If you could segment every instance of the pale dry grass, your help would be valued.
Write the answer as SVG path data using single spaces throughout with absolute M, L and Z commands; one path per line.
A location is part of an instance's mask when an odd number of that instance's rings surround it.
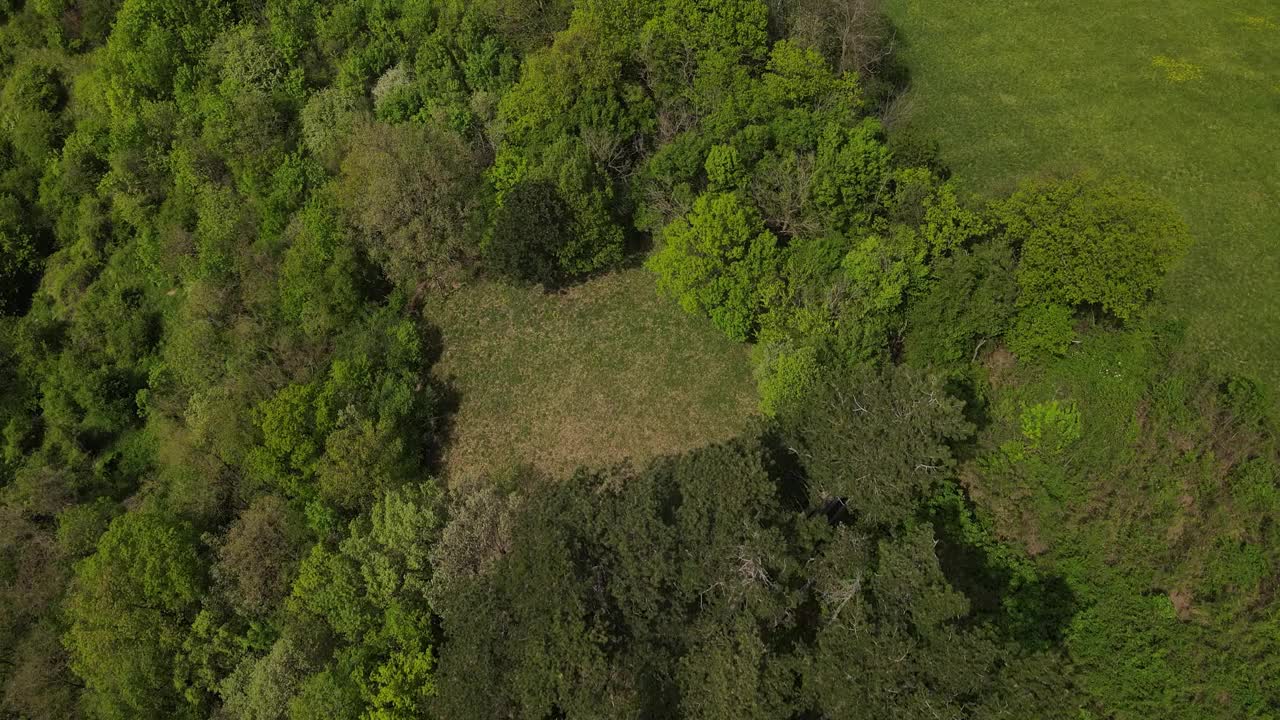
M 580 466 L 604 466 L 628 460 L 636 463 L 734 436 L 746 427 L 757 407 L 746 347 L 729 341 L 703 320 L 686 315 L 673 302 L 658 295 L 651 274 L 639 269 L 612 274 L 557 295 L 480 282 L 428 303 L 425 315 L 442 329 L 444 351 L 435 369 L 436 376 L 451 383 L 461 397 L 444 463 L 449 482 L 463 483 L 501 473 L 515 463 L 525 463 L 552 475 L 565 475 Z

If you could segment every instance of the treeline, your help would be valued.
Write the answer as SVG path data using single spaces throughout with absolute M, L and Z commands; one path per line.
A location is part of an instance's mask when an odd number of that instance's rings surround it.
M 895 121 L 891 28 L 864 0 L 266 0 L 36 0 L 0 3 L 0 428 L 0 713 L 9 718 L 898 717 L 1263 716 L 1273 708 L 1276 552 L 1275 429 L 1258 388 L 1199 369 L 1147 305 L 1188 235 L 1169 206 L 1132 182 L 1082 178 L 1036 183 L 986 205 L 960 197 L 924 134 Z M 438 348 L 421 300 L 483 275 L 555 290 L 643 259 L 672 298 L 737 340 L 754 342 L 764 419 L 748 437 L 680 457 L 550 479 L 520 468 L 468 492 L 434 480 L 452 398 L 429 373 Z M 1141 458 L 1094 455 L 1076 405 L 1003 398 L 990 369 L 1009 353 L 1051 375 L 1081 337 L 1139 348 L 1138 394 L 1150 410 L 1131 438 Z M 1146 488 L 1151 469 L 1185 479 L 1201 517 L 1178 536 L 1194 566 L 1159 543 L 1169 514 L 1095 524 L 1156 549 L 1117 561 L 1064 529 L 1055 562 L 1035 562 L 1007 519 L 1029 491 L 1038 517 L 1084 528 L 1073 481 L 1114 472 Z M 1158 599 L 1168 576 L 1202 587 L 1211 616 L 1180 619 Z M 1179 649 L 1212 636 L 1232 639 L 1211 656 Z

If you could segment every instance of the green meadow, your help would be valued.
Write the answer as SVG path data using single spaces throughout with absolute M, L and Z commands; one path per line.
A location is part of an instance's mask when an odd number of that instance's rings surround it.
M 893 0 L 888 5 L 897 30 L 896 48 L 911 74 L 912 90 L 904 100 L 907 117 L 936 135 L 944 158 L 965 188 L 982 196 L 1007 192 L 1019 179 L 1086 172 L 1137 177 L 1177 204 L 1193 232 L 1196 243 L 1166 284 L 1169 314 L 1190 322 L 1191 338 L 1222 370 L 1253 375 L 1275 388 L 1280 379 L 1280 123 L 1280 6 L 1267 1 L 1211 2 L 1204 0 L 1040 0 L 1028 4 L 1001 1 Z

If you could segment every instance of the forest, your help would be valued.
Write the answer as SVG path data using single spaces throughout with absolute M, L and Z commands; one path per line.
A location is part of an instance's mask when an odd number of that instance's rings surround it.
M 0 0 L 0 719 L 403 720 L 413 718 L 996 719 L 1259 719 L 1280 716 L 1280 408 L 1270 384 L 1205 350 L 1169 283 L 1204 241 L 1165 192 L 1131 173 L 1090 170 L 1007 178 L 1009 191 L 973 193 L 945 162 L 935 125 L 910 109 L 912 73 L 892 18 L 876 0 Z M 571 303 L 609 286 L 618 314 L 566 313 L 559 331 L 576 342 L 547 361 L 551 337 L 515 328 L 534 303 Z M 567 397 L 591 396 L 600 414 L 626 418 L 618 436 L 599 443 Z M 590 463 L 544 459 L 571 442 L 602 447 Z M 729 418 L 735 364 L 742 361 L 748 410 Z M 462 422 L 482 398 L 497 398 L 484 423 Z M 530 439 L 529 416 L 562 429 Z M 563 359 L 583 357 L 604 370 L 585 374 Z

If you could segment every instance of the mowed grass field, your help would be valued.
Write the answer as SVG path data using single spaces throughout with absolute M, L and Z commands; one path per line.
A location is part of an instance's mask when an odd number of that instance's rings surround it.
M 1196 244 L 1167 284 L 1168 312 L 1191 321 L 1192 338 L 1223 369 L 1250 374 L 1280 391 L 1280 2 L 1262 0 L 888 0 L 898 35 L 898 50 L 912 77 L 906 112 L 916 124 L 937 134 L 944 158 L 965 188 L 982 196 L 1007 192 L 1022 178 L 1083 172 L 1130 175 L 1153 186 L 1178 206 L 1192 229 Z
M 467 286 L 446 298 L 433 300 L 424 310 L 427 318 L 441 328 L 444 351 L 434 371 L 461 395 L 444 467 L 450 483 L 466 483 L 504 472 L 514 464 L 527 464 L 551 474 L 567 474 L 582 465 L 603 466 L 627 460 L 638 463 L 659 455 L 687 450 L 734 436 L 746 428 L 755 412 L 757 399 L 746 347 L 728 340 L 706 321 L 684 313 L 675 302 L 658 295 L 653 275 L 642 268 L 607 275 L 556 295 L 485 282 Z

